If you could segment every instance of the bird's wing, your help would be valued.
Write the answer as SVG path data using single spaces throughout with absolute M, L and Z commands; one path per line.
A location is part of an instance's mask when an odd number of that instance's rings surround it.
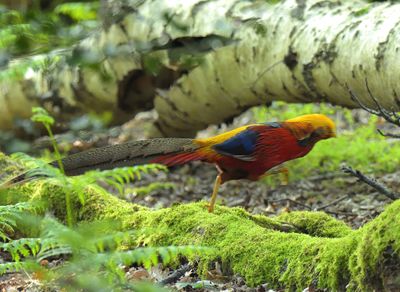
M 212 149 L 219 154 L 232 157 L 240 160 L 247 161 L 252 161 L 256 160 L 255 154 L 255 150 L 259 136 L 259 132 L 249 127 L 224 141 L 219 143 L 212 146 Z

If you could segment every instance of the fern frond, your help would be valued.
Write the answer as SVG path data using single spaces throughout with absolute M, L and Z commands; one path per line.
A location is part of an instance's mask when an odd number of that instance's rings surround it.
M 155 183 L 151 183 L 148 185 L 141 187 L 134 188 L 128 189 L 125 191 L 133 194 L 136 196 L 145 196 L 148 194 L 157 190 L 164 189 L 174 189 L 176 188 L 176 184 L 175 183 L 165 182 L 153 182 Z
M 17 272 L 24 269 L 26 267 L 26 263 L 24 262 L 9 262 L 7 263 L 1 263 L 0 266 L 0 275 L 7 273 L 13 272 Z
M 14 261 L 16 262 L 20 261 L 22 257 L 26 257 L 30 255 L 35 255 L 39 252 L 40 246 L 40 239 L 38 238 L 23 238 L 21 239 L 13 240 L 9 242 L 5 243 L 0 243 L 0 249 L 9 253 Z
M 167 171 L 167 168 L 165 166 L 156 164 L 150 164 L 146 165 L 142 165 L 129 167 L 117 168 L 110 170 L 106 170 L 100 171 L 96 170 L 87 172 L 80 176 L 68 178 L 73 187 L 73 191 L 78 194 L 81 201 L 84 201 L 83 194 L 84 194 L 84 190 L 88 185 L 92 185 L 100 181 L 105 183 L 109 185 L 118 190 L 120 194 L 123 194 L 124 186 L 128 182 L 136 180 L 140 180 L 142 173 L 148 174 L 152 173 L 154 174 L 161 171 Z
M 163 264 L 167 264 L 176 259 L 180 256 L 191 257 L 197 253 L 202 253 L 211 251 L 212 249 L 204 247 L 190 245 L 188 246 L 178 246 L 156 247 L 149 247 L 137 248 L 133 250 L 126 251 L 120 252 L 116 252 L 111 255 L 110 260 L 111 261 L 117 264 L 122 264 L 126 266 L 129 266 L 135 263 L 136 264 L 142 265 L 146 268 L 149 268 L 158 264 L 159 262 L 159 257 L 161 257 Z
M 15 153 L 11 155 L 11 158 L 15 159 L 22 163 L 28 169 L 24 174 L 26 178 L 41 177 L 60 177 L 60 172 L 58 168 L 53 167 L 43 160 L 32 157 L 24 153 Z
M 33 212 L 36 210 L 37 206 L 29 202 L 22 202 L 12 205 L 6 205 L 0 206 L 0 237 L 4 241 L 10 238 L 8 235 L 13 233 L 15 228 L 17 224 L 17 220 L 22 218 L 20 217 L 27 212 Z
M 165 166 L 157 164 L 148 164 L 144 165 L 141 165 L 129 167 L 116 168 L 111 170 L 97 171 L 91 171 L 83 175 L 97 180 L 101 180 L 105 181 L 107 180 L 116 182 L 120 184 L 123 184 L 133 180 L 140 180 L 142 173 L 148 174 L 151 173 L 155 174 L 160 171 L 167 171 L 167 168 Z

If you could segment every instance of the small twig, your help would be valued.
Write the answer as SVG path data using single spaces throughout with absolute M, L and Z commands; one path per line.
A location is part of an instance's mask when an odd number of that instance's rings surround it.
M 294 204 L 301 206 L 309 210 L 311 210 L 313 209 L 309 206 L 302 203 L 301 203 L 289 198 L 283 198 L 285 199 L 280 199 L 268 201 L 271 203 L 275 203 L 284 201 L 293 203 Z
M 336 178 L 344 177 L 345 175 L 341 172 L 329 172 L 331 173 L 327 173 L 319 175 L 312 176 L 307 179 L 309 181 L 317 181 L 328 180 Z
M 379 115 L 379 112 L 370 108 L 369 108 L 363 104 L 353 92 L 350 88 L 346 82 L 346 86 L 348 90 L 352 100 L 356 102 L 361 108 L 370 113 L 375 115 Z
M 314 211 L 320 211 L 336 204 L 344 200 L 349 197 L 349 195 L 345 195 L 331 202 L 319 207 L 315 208 Z
M 397 112 L 393 110 L 389 111 L 383 108 L 376 97 L 373 95 L 368 83 L 367 79 L 365 79 L 365 82 L 368 94 L 376 106 L 377 110 L 372 109 L 363 104 L 357 97 L 350 88 L 346 82 L 347 91 L 348 90 L 352 100 L 356 102 L 361 108 L 370 113 L 383 118 L 384 119 L 389 123 L 390 123 L 398 127 L 400 127 L 400 116 Z M 378 129 L 378 131 L 382 136 L 396 138 L 396 139 L 400 139 L 400 135 L 393 134 L 389 133 L 385 133 Z
M 159 282 L 159 284 L 164 285 L 166 285 L 177 282 L 181 277 L 185 275 L 185 273 L 191 269 L 192 269 L 192 266 L 189 264 L 185 264 L 180 268 L 176 270 L 170 275 L 164 279 Z
M 341 168 L 345 173 L 350 174 L 356 177 L 361 181 L 367 184 L 372 187 L 380 193 L 386 196 L 392 200 L 396 200 L 400 198 L 400 195 L 395 193 L 391 191 L 382 184 L 373 178 L 368 177 L 366 176 L 358 170 L 356 170 L 348 166 L 345 165 L 341 167 Z
M 327 211 L 323 211 L 326 213 L 337 216 L 341 215 L 344 216 L 353 217 L 357 217 L 358 215 L 356 214 L 347 212 L 333 211 L 325 210 Z
M 377 129 L 378 133 L 385 137 L 389 137 L 393 138 L 400 139 L 400 135 L 397 134 L 387 133 L 382 132 L 380 129 Z
M 400 127 L 400 118 L 397 113 L 393 110 L 392 111 L 388 111 L 383 108 L 378 101 L 374 96 L 371 91 L 369 87 L 367 79 L 365 79 L 365 81 L 367 89 L 369 95 L 376 105 L 379 111 L 379 113 L 378 115 L 382 117 L 388 122 L 397 126 Z

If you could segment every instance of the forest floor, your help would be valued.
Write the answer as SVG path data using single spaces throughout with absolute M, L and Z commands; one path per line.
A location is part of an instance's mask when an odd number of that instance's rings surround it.
M 356 229 L 381 213 L 390 200 L 370 187 L 360 182 L 355 178 L 343 173 L 339 170 L 328 172 L 316 169 L 312 176 L 293 179 L 286 185 L 282 185 L 279 175 L 265 182 L 235 181 L 227 183 L 220 187 L 217 203 L 230 207 L 239 206 L 244 208 L 251 213 L 272 216 L 285 212 L 297 210 L 310 211 L 314 210 L 327 212 L 333 216 L 344 221 L 352 227 Z M 153 208 L 164 208 L 174 204 L 192 202 L 202 200 L 209 200 L 216 174 L 216 169 L 211 165 L 196 162 L 180 167 L 174 167 L 168 173 L 160 172 L 155 175 L 144 175 L 142 179 L 134 184 L 127 185 L 123 195 L 114 190 L 110 189 L 115 195 L 135 203 Z M 208 279 L 200 279 L 196 271 L 196 267 L 183 265 L 175 270 L 158 266 L 148 271 L 141 267 L 134 267 L 126 270 L 126 274 L 130 279 L 147 280 L 154 282 L 159 282 L 167 278 L 169 283 L 166 287 L 182 291 L 219 291 L 223 290 L 234 291 L 270 291 L 267 284 L 254 288 L 247 287 L 240 275 L 224 275 L 218 264 L 209 272 Z M 146 125 L 154 116 L 150 113 L 140 115 L 135 119 L 121 127 L 103 133 L 89 139 L 83 139 L 73 136 L 60 136 L 60 140 L 72 142 L 72 151 L 78 151 L 88 148 L 143 138 Z M 20 273 L 13 273 L 0 277 L 0 291 L 52 291 L 53 288 L 45 287 L 31 275 Z M 395 192 L 400 192 L 399 171 L 390 173 L 374 175 L 378 180 Z M 248 112 L 235 120 L 229 129 L 251 120 L 251 112 Z M 227 128 L 219 129 L 215 127 L 211 127 L 199 134 L 203 136 L 210 136 Z M 175 272 L 180 272 L 180 276 L 168 277 Z M 38 144 L 45 145 L 41 140 Z M 359 111 L 353 111 L 359 116 Z

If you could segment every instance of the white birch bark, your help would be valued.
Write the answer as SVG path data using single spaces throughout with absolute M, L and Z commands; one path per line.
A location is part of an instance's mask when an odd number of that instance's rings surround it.
M 114 111 L 117 121 L 126 120 L 137 112 L 154 106 L 160 116 L 151 134 L 157 136 L 192 136 L 198 130 L 210 124 L 225 121 L 252 106 L 268 103 L 274 100 L 284 100 L 290 102 L 320 102 L 324 101 L 346 106 L 354 106 L 346 87 L 346 83 L 365 104 L 372 104 L 365 85 L 367 79 L 372 92 L 386 108 L 399 109 L 400 73 L 398 69 L 400 64 L 400 5 L 389 2 L 369 4 L 363 1 L 281 0 L 275 4 L 264 1 L 218 0 L 162 0 L 144 1 L 109 1 L 109 5 L 119 5 L 119 14 L 100 31 L 74 48 L 75 52 L 84 52 L 90 56 L 99 55 L 103 60 L 97 70 L 88 67 L 68 65 L 62 58 L 58 65 L 50 70 L 27 74 L 22 79 L 0 83 L 0 129 L 10 128 L 13 117 L 29 115 L 31 105 L 46 102 L 52 107 L 57 106 L 60 113 L 69 113 L 74 110 Z M 103 54 L 111 46 L 113 54 Z

